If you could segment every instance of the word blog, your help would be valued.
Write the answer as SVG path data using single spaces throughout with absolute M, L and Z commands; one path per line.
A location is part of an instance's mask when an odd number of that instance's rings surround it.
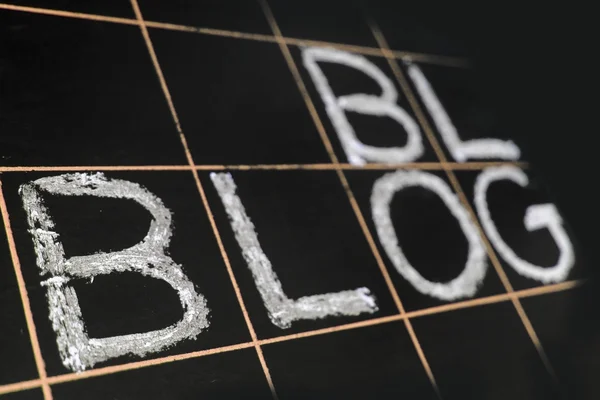
M 82 371 L 104 361 L 128 354 L 142 357 L 169 347 L 182 340 L 195 338 L 210 327 L 208 302 L 186 275 L 183 267 L 167 255 L 174 222 L 170 211 L 157 196 L 135 182 L 108 178 L 100 173 L 71 173 L 38 179 L 21 186 L 20 192 L 46 294 L 50 318 L 63 365 L 70 370 Z M 457 196 L 443 179 L 424 171 L 400 169 L 383 175 L 374 182 L 371 192 L 370 205 L 376 236 L 395 270 L 419 292 L 444 301 L 450 301 L 475 295 L 487 272 L 487 256 L 479 229 Z M 398 164 L 416 161 L 423 153 L 422 135 L 418 124 L 397 102 L 398 94 L 391 80 L 376 66 L 363 56 L 327 48 L 304 48 L 302 52 L 303 63 L 319 94 L 349 162 L 358 166 L 371 162 Z M 368 287 L 350 288 L 339 292 L 314 294 L 294 299 L 287 296 L 272 264 L 262 248 L 255 227 L 245 209 L 233 178 L 229 173 L 220 172 L 209 175 L 228 216 L 232 230 L 272 323 L 282 329 L 289 328 L 294 321 L 339 316 L 354 316 L 378 311 L 377 301 Z M 131 272 L 166 282 L 178 295 L 184 312 L 180 321 L 160 330 L 101 338 L 90 338 L 87 333 L 77 294 L 70 280 L 84 278 L 90 281 L 97 275 Z M 460 274 L 448 282 L 434 282 L 423 277 L 409 262 L 402 250 L 391 217 L 391 202 L 396 194 L 410 187 L 419 187 L 438 196 L 458 223 L 468 244 L 466 262 Z M 44 204 L 43 196 L 47 194 L 65 196 L 87 196 L 121 199 L 137 203 L 151 215 L 151 224 L 143 240 L 129 248 L 113 252 L 67 257 L 51 214 Z M 499 181 L 511 181 L 525 188 L 529 182 L 525 171 L 512 165 L 484 168 L 475 179 L 473 201 L 477 218 L 485 234 L 499 255 L 520 275 L 545 283 L 558 282 L 566 279 L 575 262 L 574 249 L 555 206 L 548 203 L 531 205 L 525 210 L 524 225 L 529 231 L 548 229 L 559 251 L 558 259 L 552 267 L 536 265 L 518 256 L 503 239 L 489 211 L 487 196 L 489 186 Z M 513 142 L 487 138 L 463 141 L 427 79 L 418 66 L 408 63 L 408 75 L 452 157 L 460 163 L 473 159 L 518 160 L 521 152 Z M 408 137 L 404 147 L 371 146 L 360 141 L 345 112 L 390 118 L 399 124 Z M 354 69 L 375 81 L 381 89 L 381 95 L 358 93 L 341 96 L 335 95 L 319 63 L 336 63 Z

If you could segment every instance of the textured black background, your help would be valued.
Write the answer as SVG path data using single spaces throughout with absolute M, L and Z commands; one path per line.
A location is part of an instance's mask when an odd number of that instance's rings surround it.
M 524 299 L 523 304 L 560 378 L 562 395 L 571 400 L 600 398 L 598 385 L 600 329 L 594 182 L 596 156 L 593 85 L 591 13 L 572 4 L 537 7 L 505 3 L 371 1 L 363 2 L 280 0 L 269 2 L 285 36 L 378 47 L 363 16 L 372 14 L 393 49 L 470 58 L 474 68 L 467 70 L 435 66 L 422 66 L 465 138 L 482 134 L 515 140 L 534 167 L 528 173 L 536 184 L 526 192 L 504 184 L 494 202 L 515 245 L 531 240 L 522 250 L 542 261 L 552 253 L 543 235 L 525 237 L 515 222 L 525 206 L 540 200 L 556 202 L 576 241 L 578 262 L 570 278 L 590 277 L 590 283 L 581 289 Z M 0 10 L 0 164 L 5 165 L 89 165 L 182 164 L 186 161 L 143 40 L 137 27 Z M 328 162 L 328 158 L 277 45 L 219 37 L 149 29 L 194 158 L 197 164 Z M 395 312 L 372 257 L 334 172 L 253 172 L 233 172 L 248 213 L 258 227 L 260 240 L 291 297 L 367 285 L 376 293 L 383 317 Z M 264 353 L 281 398 L 435 398 L 402 322 L 394 323 L 265 346 Z M 445 399 L 550 399 L 557 395 L 511 304 L 505 303 L 414 319 L 414 326 Z M 170 253 L 207 298 L 212 315 L 211 331 L 157 355 L 173 354 L 247 341 L 249 336 L 190 172 L 106 173 L 111 177 L 137 181 L 159 196 L 174 213 L 175 233 Z M 253 348 L 52 387 L 55 399 L 271 398 Z M 178 301 L 165 286 L 127 275 L 82 286 L 80 299 L 92 334 L 110 335 L 160 327 L 179 318 Z M 87 202 L 59 199 L 50 205 L 65 236 L 66 250 L 81 254 L 134 244 L 147 228 L 147 217 L 136 208 L 116 202 L 95 200 Z M 447 279 L 455 269 L 434 270 L 440 257 L 460 266 L 462 243 L 439 201 L 409 191 L 395 202 L 413 210 L 393 214 L 399 237 L 425 277 Z M 139 1 L 146 19 L 270 35 L 270 27 L 254 1 Z M 7 246 L 0 247 L 0 385 L 37 377 Z M 60 364 L 17 188 L 22 182 L 57 173 L 5 173 L 1 178 L 49 375 L 67 372 Z M 207 174 L 200 174 L 258 334 L 262 338 L 282 334 L 270 324 Z M 134 18 L 128 0 L 56 1 L 32 0 L 11 3 Z M 372 232 L 368 200 L 370 186 L 384 171 L 353 171 L 346 174 Z M 349 251 L 350 274 L 337 282 L 329 272 L 311 288 L 309 276 L 297 272 L 293 266 L 306 265 L 311 274 Z M 400 278 L 382 254 L 408 310 L 440 304 L 419 294 Z M 346 159 L 311 82 L 300 64 L 298 47 L 289 47 L 341 161 Z M 360 317 L 296 323 L 286 334 L 364 319 Z M 340 79 L 332 82 L 340 91 L 363 88 L 361 81 L 338 70 Z M 479 296 L 503 292 L 491 266 Z M 460 171 L 457 176 L 470 199 L 474 173 Z M 39 399 L 42 393 L 38 389 L 2 396 L 8 399 Z M 403 145 L 382 122 L 381 144 Z M 506 269 L 516 289 L 537 286 Z M 426 252 L 424 239 L 440 244 L 438 252 Z M 383 58 L 370 57 L 392 78 Z M 420 162 L 436 159 L 428 145 Z M 325 240 L 336 231 L 336 241 L 331 247 Z M 403 223 L 413 227 L 412 236 L 400 228 Z M 281 265 L 289 254 L 294 263 Z M 439 227 L 433 236 L 425 228 Z M 319 224 L 335 223 L 337 230 Z

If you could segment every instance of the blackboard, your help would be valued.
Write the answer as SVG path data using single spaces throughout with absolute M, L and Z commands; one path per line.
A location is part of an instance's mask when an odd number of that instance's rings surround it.
M 516 399 L 597 398 L 598 330 L 590 320 L 592 287 L 581 247 L 554 196 L 527 159 L 529 143 L 512 133 L 479 80 L 460 27 L 450 31 L 440 20 L 418 17 L 383 2 L 363 4 L 328 1 L 161 1 L 157 0 L 57 1 L 30 0 L 0 2 L 0 199 L 4 237 L 0 249 L 0 397 L 10 399 L 367 398 Z M 167 333 L 127 339 L 123 336 L 163 330 Z

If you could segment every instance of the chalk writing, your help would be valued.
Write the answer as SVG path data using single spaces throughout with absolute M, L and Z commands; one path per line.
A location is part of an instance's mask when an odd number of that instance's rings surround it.
M 496 158 L 510 160 L 517 160 L 520 156 L 520 149 L 511 141 L 504 141 L 492 138 L 485 138 L 473 139 L 466 141 L 461 140 L 455 127 L 425 76 L 417 65 L 408 63 L 408 74 L 414 84 L 421 98 L 432 118 L 450 153 L 455 160 L 462 162 L 475 158 L 485 159 Z
M 122 180 L 108 179 L 101 173 L 92 174 L 76 173 L 38 179 L 21 186 L 20 191 L 37 257 L 37 264 L 43 276 L 51 276 L 41 284 L 47 288 L 46 295 L 49 307 L 49 317 L 56 335 L 57 345 L 64 366 L 75 371 L 81 371 L 99 362 L 127 354 L 142 356 L 165 348 L 187 338 L 194 338 L 209 326 L 208 317 L 209 310 L 204 297 L 196 292 L 193 284 L 185 275 L 181 267 L 165 254 L 171 235 L 171 214 L 159 198 L 137 184 Z M 85 330 L 85 325 L 75 290 L 69 284 L 70 279 L 85 278 L 125 271 L 136 272 L 149 277 L 163 280 L 177 291 L 184 311 L 183 318 L 175 324 L 166 328 L 154 331 L 102 338 L 89 338 Z M 66 258 L 59 233 L 55 231 L 55 225 L 42 199 L 42 192 L 66 196 L 92 196 L 133 200 L 149 211 L 153 218 L 148 232 L 141 242 L 129 248 L 119 251 Z
M 535 265 L 519 257 L 506 243 L 500 235 L 491 216 L 487 202 L 487 191 L 491 183 L 500 180 L 508 180 L 514 182 L 523 187 L 527 186 L 529 182 L 527 175 L 519 168 L 512 166 L 503 166 L 484 169 L 478 176 L 475 185 L 475 204 L 480 221 L 489 239 L 500 254 L 517 272 L 524 276 L 546 283 L 561 281 L 565 279 L 573 266 L 575 260 L 573 247 L 562 225 L 562 220 L 554 205 L 550 204 L 544 204 L 532 205 L 526 209 L 524 220 L 525 227 L 530 231 L 547 228 L 555 241 L 560 253 L 559 257 L 555 265 L 551 267 L 543 267 Z
M 378 309 L 375 299 L 366 287 L 338 292 L 301 297 L 295 300 L 289 299 L 284 292 L 281 284 L 269 260 L 261 247 L 254 225 L 248 216 L 240 199 L 237 195 L 235 182 L 229 173 L 211 173 L 211 178 L 229 217 L 232 228 L 245 260 L 252 274 L 270 318 L 275 325 L 281 328 L 289 328 L 294 320 L 323 318 L 328 316 L 345 315 L 358 315 L 362 313 L 375 313 Z
M 487 261 L 485 251 L 480 237 L 476 228 L 458 199 L 442 179 L 432 174 L 420 171 L 398 171 L 386 174 L 378 179 L 373 186 L 371 197 L 372 214 L 378 236 L 381 243 L 396 270 L 420 292 L 444 300 L 453 300 L 459 298 L 471 296 L 475 294 L 485 275 L 487 268 Z M 443 283 L 428 281 L 411 265 L 402 252 L 390 215 L 390 203 L 395 194 L 405 188 L 417 186 L 429 190 L 437 194 L 443 201 L 451 213 L 457 220 L 469 244 L 467 261 L 464 269 L 461 274 L 449 282 Z
M 398 94 L 393 84 L 378 67 L 363 56 L 329 48 L 312 48 L 304 48 L 302 53 L 304 65 L 308 71 L 324 103 L 329 116 L 341 142 L 350 163 L 357 165 L 361 165 L 367 162 L 395 163 L 410 162 L 419 158 L 423 152 L 422 136 L 418 125 L 406 111 L 396 104 Z M 399 123 L 405 130 L 407 137 L 407 144 L 403 147 L 378 147 L 365 144 L 358 139 L 354 130 L 346 116 L 345 111 L 355 112 L 368 115 L 390 117 Z M 324 73 L 317 62 L 326 62 L 344 65 L 362 72 L 377 82 L 383 93 L 379 96 L 361 93 L 336 97 L 333 92 Z

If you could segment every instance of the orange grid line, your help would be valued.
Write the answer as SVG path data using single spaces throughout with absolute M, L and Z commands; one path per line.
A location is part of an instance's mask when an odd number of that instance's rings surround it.
M 13 235 L 9 216 L 3 192 L 2 182 L 0 180 L 0 208 L 13 266 L 17 281 L 21 301 L 26 321 L 27 328 L 37 370 L 39 377 L 42 381 L 42 387 L 43 395 L 45 400 L 52 400 L 53 398 L 50 386 L 44 382 L 47 376 L 45 365 L 41 352 L 34 320 L 32 313 L 26 285 L 24 280 L 18 255 Z
M 315 330 L 265 339 L 257 340 L 261 346 L 310 337 L 373 326 L 408 319 L 445 313 L 462 309 L 509 301 L 514 297 L 523 298 L 546 295 L 577 288 L 586 282 L 582 280 L 576 280 L 506 293 L 441 305 L 390 316 L 382 317 Z M 52 385 L 108 375 L 121 372 L 160 365 L 177 361 L 196 358 L 254 347 L 254 342 L 247 342 L 238 344 L 174 355 L 88 370 L 80 373 L 69 373 L 48 377 L 44 380 L 38 379 L 9 384 L 0 386 L 0 394 L 11 393 L 41 387 L 44 382 Z
M 67 11 L 63 10 L 34 7 L 0 3 L 0 9 L 23 12 L 46 15 L 70 18 L 90 20 L 96 21 L 130 25 L 138 25 L 137 21 L 133 19 L 100 15 Z
M 481 226 L 452 169 L 446 168 L 447 160 L 445 155 L 438 141 L 435 136 L 431 127 L 413 92 L 388 45 L 382 33 L 374 21 L 370 21 L 371 29 L 391 68 L 394 75 L 418 119 L 418 120 L 443 167 L 451 184 L 476 227 L 485 246 L 488 255 L 505 289 L 509 293 L 515 292 L 507 276 Z M 519 300 L 518 297 L 511 297 L 512 302 L 546 369 L 556 382 L 557 381 L 555 373 L 536 333 Z
M 43 385 L 43 381 L 40 379 L 33 379 L 35 380 L 30 380 L 13 383 L 9 384 L 1 385 L 0 388 L 0 395 L 11 393 L 19 392 L 27 390 L 39 388 Z
M 139 22 L 141 31 L 145 41 L 167 102 L 173 119 L 180 137 L 189 165 L 192 169 L 192 173 L 203 204 L 209 219 L 215 238 L 217 242 L 229 276 L 253 343 L 260 363 L 271 391 L 274 400 L 278 400 L 278 398 L 272 379 L 256 334 L 246 308 L 243 298 L 232 269 L 223 244 L 204 190 L 202 185 L 184 134 L 166 82 L 141 12 L 137 0 L 131 0 L 132 6 Z
M 239 344 L 198 351 L 146 360 L 88 370 L 78 373 L 70 373 L 47 378 L 47 382 L 53 385 L 63 383 L 95 377 L 104 376 L 126 371 L 160 365 L 168 363 L 207 356 L 244 349 L 251 348 L 255 346 L 253 342 Z
M 266 42 L 277 43 L 275 36 L 202 27 L 198 27 L 155 21 L 143 21 L 147 27 L 225 37 Z M 130 25 L 138 25 L 141 23 L 136 19 L 126 18 L 43 8 L 0 3 L 0 9 L 54 16 Z M 322 41 L 285 37 L 281 38 L 287 45 L 301 46 L 331 47 L 362 54 L 380 57 L 384 56 L 380 49 L 369 47 Z M 394 56 L 401 59 L 410 59 L 414 61 L 453 67 L 466 68 L 471 64 L 464 58 L 413 52 L 401 51 L 393 51 Z
M 256 164 L 252 165 L 242 164 L 220 165 L 203 165 L 199 164 L 189 165 L 123 165 L 117 166 L 113 165 L 85 166 L 0 166 L 0 173 L 23 172 L 51 172 L 104 171 L 188 171 L 194 169 L 201 171 L 230 170 L 333 170 L 341 169 L 346 170 L 384 170 L 407 169 L 430 170 L 441 170 L 448 168 L 455 170 L 479 170 L 491 167 L 506 165 L 516 166 L 525 169 L 529 167 L 527 162 L 516 162 L 492 161 L 490 162 L 449 162 L 445 164 L 438 162 L 418 162 L 395 164 L 373 163 L 362 165 L 355 165 L 347 163 L 340 163 L 336 164 L 330 163 L 288 164 Z

